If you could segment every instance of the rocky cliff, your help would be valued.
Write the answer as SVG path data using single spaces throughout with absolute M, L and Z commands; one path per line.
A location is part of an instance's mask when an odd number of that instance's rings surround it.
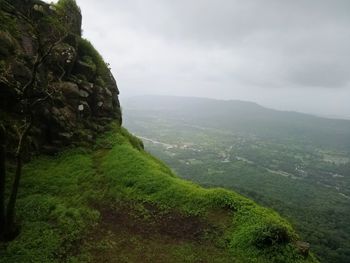
M 7 132 L 9 145 L 16 140 L 16 129 L 23 123 L 25 116 L 24 100 L 40 101 L 35 107 L 33 116 L 33 127 L 30 134 L 30 149 L 35 151 L 56 152 L 64 145 L 93 141 L 98 133 L 104 131 L 105 124 L 116 119 L 120 124 L 122 119 L 118 97 L 119 91 L 115 80 L 108 66 L 90 43 L 81 36 L 81 29 L 82 17 L 80 11 L 74 0 L 61 0 L 56 4 L 49 4 L 35 0 L 19 0 L 9 1 L 1 0 L 0 28 L 0 115 Z M 25 88 L 33 81 L 32 92 L 24 94 Z M 50 95 L 45 98 L 44 94 Z

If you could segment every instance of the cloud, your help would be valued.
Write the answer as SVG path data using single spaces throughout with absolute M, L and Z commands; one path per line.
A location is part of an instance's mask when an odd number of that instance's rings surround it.
M 292 0 L 246 0 L 177 0 L 132 0 L 128 1 L 116 0 L 77 0 L 83 11 L 84 35 L 92 41 L 111 65 L 118 80 L 122 94 L 133 95 L 149 93 L 200 96 L 223 98 L 255 100 L 268 106 L 305 111 L 335 114 L 350 116 L 350 108 L 345 101 L 344 96 L 350 95 L 350 30 L 350 17 L 347 12 L 350 8 L 350 1 L 344 0 Z M 297 98 L 304 94 L 305 98 L 301 100 Z

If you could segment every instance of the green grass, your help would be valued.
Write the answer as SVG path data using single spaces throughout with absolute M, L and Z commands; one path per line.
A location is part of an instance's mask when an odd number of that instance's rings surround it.
M 54 158 L 45 157 L 41 157 L 33 161 L 25 167 L 17 204 L 17 216 L 20 222 L 22 229 L 21 233 L 15 241 L 6 244 L 6 250 L 1 250 L 1 255 L 5 262 L 61 262 L 65 260 L 67 254 L 71 254 L 76 249 L 74 245 L 82 239 L 88 230 L 97 220 L 99 216 L 98 212 L 90 208 L 88 204 L 89 195 L 93 196 L 95 193 L 91 186 L 94 180 L 94 176 L 91 159 L 88 153 L 82 150 L 70 150 Z
M 67 151 L 56 157 L 40 157 L 26 165 L 20 191 L 17 216 L 22 226 L 21 234 L 16 240 L 3 246 L 0 250 L 2 262 L 16 263 L 27 262 L 93 262 L 104 256 L 108 262 L 140 262 L 140 257 L 158 262 L 195 262 L 199 259 L 210 262 L 316 262 L 311 255 L 305 260 L 298 254 L 292 243 L 298 238 L 289 224 L 273 211 L 261 207 L 249 200 L 233 192 L 221 189 L 205 189 L 187 181 L 178 178 L 161 162 L 142 150 L 142 142 L 126 131 L 115 126 L 112 130 L 99 139 L 93 149 L 76 149 Z M 178 218 L 182 223 L 177 227 L 189 227 L 189 237 L 183 238 L 171 229 L 171 224 L 178 222 L 172 218 Z M 127 203 L 131 208 L 125 209 Z M 133 230 L 140 228 L 139 232 Z

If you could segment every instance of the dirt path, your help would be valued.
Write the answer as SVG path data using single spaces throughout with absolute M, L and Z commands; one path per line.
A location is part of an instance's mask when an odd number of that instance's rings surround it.
M 101 214 L 99 223 L 89 237 L 84 247 L 88 250 L 92 257 L 92 262 L 104 263 L 125 262 L 133 262 L 137 263 L 148 262 L 162 262 L 166 263 L 179 262 L 233 262 L 231 257 L 227 252 L 225 248 L 225 244 L 222 238 L 224 231 L 223 227 L 218 223 L 220 219 L 211 220 L 193 216 L 186 216 L 176 211 L 163 211 L 151 205 L 128 201 L 116 202 L 111 205 L 100 206 L 100 204 L 95 207 Z M 108 150 L 101 150 L 96 152 L 93 158 L 93 166 L 100 181 L 104 182 L 102 170 L 100 166 L 101 160 Z M 106 183 L 100 183 L 105 186 Z

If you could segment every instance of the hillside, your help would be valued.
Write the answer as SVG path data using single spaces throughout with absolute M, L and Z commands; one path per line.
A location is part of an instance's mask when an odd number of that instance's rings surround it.
M 81 36 L 81 12 L 74 0 L 61 0 L 56 4 L 49 4 L 36 0 L 1 0 L 0 21 L 0 89 L 0 237 L 0 262 L 12 263 L 43 262 L 274 262 L 318 262 L 309 250 L 309 245 L 301 240 L 288 221 L 280 217 L 276 212 L 258 205 L 252 201 L 234 192 L 218 188 L 206 189 L 178 177 L 165 165 L 144 150 L 142 141 L 121 127 L 122 119 L 118 96 L 119 90 L 107 64 L 89 42 Z M 15 214 L 11 209 L 11 201 L 15 201 Z
M 37 158 L 26 166 L 19 202 L 18 216 L 22 222 L 22 233 L 16 240 L 8 244 L 1 255 L 4 262 L 89 262 L 255 262 L 315 262 L 310 255 L 305 261 L 295 248 L 294 242 L 299 239 L 288 223 L 272 211 L 258 206 L 251 201 L 233 192 L 217 189 L 207 190 L 178 178 L 163 164 L 142 150 L 139 140 L 114 125 L 113 129 L 98 140 L 93 149 L 78 148 L 65 151 L 55 157 L 44 156 Z
M 236 191 L 252 199 L 260 204 L 276 210 L 289 220 L 307 242 L 311 243 L 313 250 L 321 258 L 321 262 L 347 263 L 350 259 L 350 226 L 349 222 L 350 206 L 350 153 L 348 145 L 349 127 L 350 121 L 325 119 L 304 114 L 278 111 L 265 108 L 253 103 L 240 101 L 225 101 L 196 98 L 166 97 L 158 96 L 143 96 L 124 101 L 124 124 L 133 133 L 143 138 L 146 150 L 150 152 L 165 162 L 181 177 L 207 187 L 222 187 Z

